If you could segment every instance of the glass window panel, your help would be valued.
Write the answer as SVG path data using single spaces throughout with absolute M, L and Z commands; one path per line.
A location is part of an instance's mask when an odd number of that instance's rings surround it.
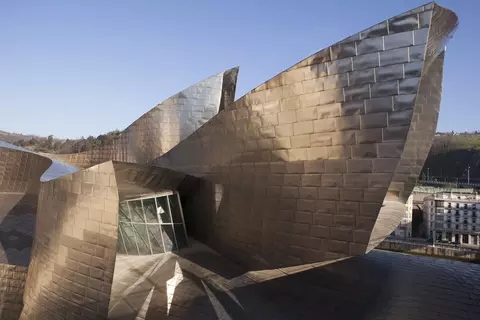
M 146 225 L 144 224 L 132 224 L 134 228 L 135 233 L 138 247 L 139 251 L 139 254 L 151 254 L 150 247 L 148 239 Z
M 126 254 L 126 253 L 124 245 L 121 235 L 119 231 L 117 242 L 117 247 L 116 252 L 120 254 Z
M 140 200 L 136 200 L 134 201 L 129 201 L 128 203 L 130 208 L 130 212 L 132 219 L 133 222 L 145 222 L 142 208 L 142 204 Z
M 121 223 L 119 224 L 120 228 L 119 227 L 121 233 L 122 232 L 123 237 L 126 249 L 127 249 L 127 254 L 132 255 L 138 255 L 137 246 L 136 248 L 135 239 L 135 234 L 132 227 L 130 223 Z
M 145 213 L 146 221 L 150 223 L 158 223 L 155 200 L 154 198 L 150 198 L 148 199 L 144 199 L 142 200 L 143 204 L 143 208 Z
M 119 221 L 131 221 L 128 209 L 128 206 L 126 202 L 123 202 L 119 204 Z
M 169 195 L 168 198 L 170 203 L 170 207 L 173 220 L 173 223 L 182 223 L 183 221 L 182 222 L 180 207 L 177 195 L 175 194 L 173 195 Z
M 156 199 L 158 208 L 157 211 L 160 218 L 160 222 L 163 223 L 171 223 L 170 213 L 168 208 L 167 197 L 168 196 L 163 196 L 165 197 L 159 197 Z
M 178 246 L 179 249 L 183 248 L 187 246 L 187 241 L 184 228 L 182 224 L 175 224 L 174 226 L 175 234 Z
M 152 247 L 152 251 L 154 254 L 157 253 L 162 253 L 165 251 L 164 250 L 161 233 L 159 225 L 147 225 L 148 230 Z
M 165 250 L 168 251 L 176 250 L 174 232 L 173 234 L 173 229 L 172 225 L 162 225 L 161 228 L 162 228 L 163 238 L 165 246 Z

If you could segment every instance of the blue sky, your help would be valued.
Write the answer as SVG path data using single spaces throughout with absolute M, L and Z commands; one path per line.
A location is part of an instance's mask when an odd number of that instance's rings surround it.
M 234 66 L 240 66 L 237 94 L 237 98 L 268 79 L 311 54 L 369 26 L 425 3 L 417 0 L 341 0 L 331 1 L 309 0 L 254 0 L 182 1 L 0 1 L 0 28 L 1 32 L 0 69 L 0 130 L 68 138 L 100 134 L 115 129 L 122 129 L 158 103 L 181 90 L 205 78 Z M 460 18 L 460 27 L 448 45 L 444 74 L 443 95 L 438 131 L 463 131 L 480 130 L 477 114 L 477 97 L 479 68 L 478 57 L 480 52 L 478 19 L 480 0 L 444 0 L 437 3 L 455 11 Z

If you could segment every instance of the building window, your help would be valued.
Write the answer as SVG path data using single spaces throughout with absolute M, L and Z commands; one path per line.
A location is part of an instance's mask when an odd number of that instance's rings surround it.
M 142 198 L 123 201 L 119 203 L 119 227 L 117 249 L 117 253 L 132 255 L 146 255 L 155 254 L 173 251 L 187 246 L 187 236 L 179 197 L 176 192 L 170 192 L 165 194 Z
M 475 235 L 472 236 L 473 243 L 474 245 L 478 245 L 478 237 Z
M 459 225 L 457 223 L 455 226 L 456 231 L 457 230 L 459 229 Z
M 466 204 L 464 204 L 464 209 L 467 209 L 468 207 L 468 205 Z
M 468 234 L 463 234 L 462 237 L 462 243 L 467 244 L 469 243 Z
M 447 225 L 448 230 L 449 229 L 451 228 L 451 224 L 449 222 Z
M 448 208 L 451 208 L 451 203 L 448 203 Z

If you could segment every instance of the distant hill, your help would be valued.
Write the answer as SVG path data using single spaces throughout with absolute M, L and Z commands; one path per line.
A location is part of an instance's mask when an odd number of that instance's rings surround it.
M 0 140 L 6 141 L 7 142 L 12 143 L 19 140 L 29 140 L 33 138 L 39 138 L 38 136 L 32 135 L 27 135 L 15 133 L 12 133 L 0 130 Z
M 458 178 L 460 182 L 467 180 L 467 168 L 470 167 L 470 181 L 480 183 L 480 132 L 451 133 L 437 133 L 429 155 L 422 171 L 422 176 L 426 177 L 428 171 L 430 177 L 454 181 Z
M 480 182 L 480 132 L 460 133 L 442 133 L 440 132 L 436 134 L 431 150 L 421 174 L 421 178 L 425 179 L 428 171 L 430 178 L 447 179 L 454 182 L 458 177 L 460 181 L 466 181 L 467 175 L 467 169 L 470 165 L 470 178 L 471 182 Z M 0 139 L 19 146 L 35 151 L 41 152 L 65 154 L 82 152 L 103 146 L 121 134 L 119 130 L 118 129 L 96 137 L 90 136 L 86 138 L 74 139 L 57 139 L 52 136 L 44 137 L 0 131 Z
M 47 137 L 42 137 L 34 135 L 27 135 L 14 133 L 10 133 L 5 131 L 0 131 L 0 139 L 15 145 L 34 151 L 40 152 L 64 154 L 84 152 L 96 148 L 101 147 L 120 135 L 120 130 L 113 130 L 113 131 L 100 135 L 96 137 L 90 136 L 86 138 L 83 137 L 79 139 L 59 139 L 55 138 L 51 135 Z

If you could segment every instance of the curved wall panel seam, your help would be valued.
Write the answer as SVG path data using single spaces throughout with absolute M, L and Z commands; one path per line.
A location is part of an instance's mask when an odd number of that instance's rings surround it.
M 210 232 L 200 232 L 202 239 L 220 251 L 239 261 L 256 266 L 280 266 L 336 259 L 364 253 L 388 235 L 391 226 L 376 228 L 391 213 L 390 222 L 398 224 L 408 195 L 428 153 L 438 115 L 440 90 L 422 104 L 418 103 L 419 86 L 424 80 L 428 67 L 423 71 L 426 51 L 428 64 L 434 63 L 430 54 L 442 46 L 432 44 L 432 31 L 442 44 L 450 35 L 457 18 L 452 12 L 433 4 L 428 4 L 380 23 L 313 55 L 261 85 L 230 105 L 189 137 L 155 161 L 156 165 L 204 179 L 202 187 L 193 191 L 184 207 L 188 222 Z M 384 201 L 393 195 L 398 199 L 396 208 L 384 207 Z M 429 127 L 410 139 L 412 127 Z M 408 172 L 405 163 L 414 161 L 416 169 Z M 417 114 L 424 109 L 429 111 L 422 118 Z M 418 144 L 422 150 L 411 154 Z M 208 206 L 212 198 L 215 206 Z
M 148 163 L 169 150 L 189 135 L 199 128 L 227 105 L 233 102 L 238 71 L 238 67 L 223 72 L 201 81 L 169 98 L 147 112 L 129 126 L 116 138 L 107 145 L 93 150 L 75 154 L 45 154 L 49 157 L 84 168 L 109 160 L 134 163 Z

